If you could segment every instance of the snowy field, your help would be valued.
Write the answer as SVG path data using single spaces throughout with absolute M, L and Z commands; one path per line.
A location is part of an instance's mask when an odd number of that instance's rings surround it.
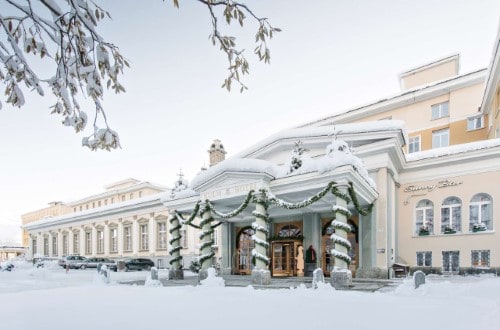
M 288 330 L 333 329 L 454 329 L 500 330 L 500 277 L 428 277 L 426 284 L 414 290 L 410 279 L 392 291 L 371 293 L 348 291 L 336 291 L 328 285 L 315 290 L 302 287 L 291 289 L 258 290 L 253 288 L 223 287 L 222 278 L 209 279 L 201 286 L 161 287 L 150 285 L 132 285 L 118 284 L 119 281 L 145 280 L 148 272 L 111 272 L 111 284 L 104 284 L 94 270 L 71 270 L 66 274 L 65 270 L 57 266 L 34 270 L 30 264 L 18 262 L 12 272 L 0 272 L 0 329 L 198 329 L 284 329 Z M 166 272 L 160 272 L 160 278 L 166 278 Z

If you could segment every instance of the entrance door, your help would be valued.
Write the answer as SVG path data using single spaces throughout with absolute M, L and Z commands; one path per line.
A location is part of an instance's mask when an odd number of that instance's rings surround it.
M 250 274 L 253 267 L 252 256 L 252 251 L 256 245 L 252 239 L 252 235 L 255 233 L 254 229 L 248 227 L 241 230 L 237 237 L 237 248 L 235 258 L 235 267 L 234 274 L 248 275 Z
M 272 272 L 273 276 L 293 276 L 294 270 L 295 259 L 294 250 L 294 242 L 272 242 Z

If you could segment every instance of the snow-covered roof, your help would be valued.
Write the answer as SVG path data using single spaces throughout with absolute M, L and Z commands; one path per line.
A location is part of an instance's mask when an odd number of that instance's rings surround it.
M 412 153 L 406 155 L 406 160 L 409 162 L 416 161 L 424 159 L 435 158 L 457 154 L 473 151 L 495 147 L 500 146 L 500 139 L 493 139 L 489 140 L 479 141 L 474 142 L 440 148 L 432 149 L 424 151 Z
M 406 137 L 405 122 L 401 120 L 379 120 L 381 121 L 364 122 L 347 124 L 331 125 L 315 127 L 302 127 L 283 130 L 264 139 L 233 156 L 235 158 L 242 158 L 247 156 L 255 151 L 263 148 L 268 145 L 272 144 L 276 141 L 290 139 L 298 140 L 312 137 L 331 136 L 335 135 L 339 136 L 373 132 L 390 131 L 401 131 L 404 137 Z
M 217 176 L 225 172 L 235 172 L 258 173 L 268 174 L 274 178 L 278 176 L 280 172 L 280 168 L 276 165 L 270 162 L 258 159 L 242 158 L 230 158 L 213 166 L 206 170 L 199 173 L 192 181 L 190 187 L 195 189 L 212 178 Z
M 42 225 L 48 224 L 52 224 L 60 222 L 64 222 L 66 220 L 80 220 L 86 219 L 90 217 L 94 217 L 101 214 L 111 213 L 115 210 L 121 210 L 129 208 L 135 208 L 143 206 L 144 204 L 148 204 L 148 205 L 157 201 L 159 205 L 161 204 L 160 199 L 165 196 L 165 192 L 160 192 L 162 193 L 153 194 L 138 198 L 121 202 L 119 202 L 100 207 L 78 212 L 69 213 L 60 216 L 52 217 L 45 217 L 37 221 L 26 224 L 23 228 L 29 229 L 38 227 Z

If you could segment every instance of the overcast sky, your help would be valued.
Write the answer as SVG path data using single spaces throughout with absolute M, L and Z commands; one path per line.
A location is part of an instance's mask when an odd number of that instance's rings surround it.
M 119 46 L 132 65 L 122 80 L 128 93 L 115 96 L 110 92 L 106 95 L 104 104 L 111 126 L 120 134 L 122 149 L 110 152 L 102 151 L 93 152 L 80 146 L 82 136 L 61 125 L 60 118 L 50 114 L 49 106 L 54 101 L 51 97 L 40 98 L 28 93 L 25 108 L 15 109 L 5 104 L 0 112 L 0 242 L 20 242 L 20 215 L 44 207 L 51 201 L 71 201 L 104 191 L 104 185 L 130 177 L 171 187 L 181 167 L 188 180 L 192 179 L 203 165 L 208 165 L 207 149 L 215 137 L 222 140 L 230 156 L 277 131 L 399 93 L 398 75 L 406 70 L 452 54 L 460 53 L 460 73 L 466 73 L 488 66 L 499 24 L 500 4 L 499 0 L 339 1 L 324 0 L 311 2 L 288 0 L 262 0 L 246 2 L 257 15 L 270 18 L 272 24 L 284 30 L 271 41 L 271 65 L 259 64 L 252 53 L 256 26 L 249 20 L 243 30 L 234 26 L 240 47 L 247 49 L 251 75 L 244 79 L 250 89 L 241 95 L 236 89 L 231 94 L 220 88 L 226 73 L 226 61 L 222 53 L 209 42 L 210 22 L 207 9 L 195 1 L 180 0 L 180 10 L 173 8 L 170 0 L 141 2 L 130 0 L 106 1 L 102 7 L 109 10 L 114 19 L 100 28 L 102 36 Z M 0 0 L 0 12 L 5 4 Z

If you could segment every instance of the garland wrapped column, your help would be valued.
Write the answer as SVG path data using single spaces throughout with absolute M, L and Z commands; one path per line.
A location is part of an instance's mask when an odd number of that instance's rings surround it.
M 332 225 L 335 229 L 335 233 L 331 236 L 334 246 L 331 253 L 334 258 L 335 262 L 333 271 L 331 275 L 331 281 L 333 286 L 338 289 L 345 288 L 352 282 L 352 275 L 348 268 L 351 261 L 351 259 L 348 254 L 351 246 L 347 238 L 347 233 L 351 230 L 349 225 L 347 223 L 347 219 L 350 215 L 347 205 L 349 200 L 346 187 L 339 187 L 334 190 L 335 200 L 335 204 L 333 207 L 333 211 L 335 215 L 335 220 L 332 221 Z
M 270 262 L 268 255 L 269 242 L 268 241 L 268 226 L 269 218 L 267 212 L 267 202 L 265 194 L 260 194 L 255 196 L 256 208 L 252 213 L 255 217 L 255 221 L 252 223 L 252 227 L 255 231 L 255 233 L 252 237 L 252 239 L 255 243 L 255 247 L 252 252 L 252 255 L 255 260 L 255 268 L 252 272 L 252 282 L 255 284 L 259 284 L 263 285 L 270 284 L 271 280 L 270 272 L 268 269 Z
M 212 259 L 215 254 L 213 251 L 214 242 L 212 238 L 212 235 L 214 231 L 211 225 L 213 220 L 212 213 L 207 202 L 203 207 L 202 214 L 202 219 L 200 223 L 201 231 L 200 236 L 200 244 L 201 242 L 200 251 L 201 255 L 199 260 L 201 268 L 200 277 L 204 277 L 202 276 L 201 271 L 207 272 L 205 271 L 212 266 Z
M 182 248 L 180 245 L 181 236 L 180 233 L 181 225 L 177 215 L 175 211 L 171 211 L 169 220 L 170 226 L 169 232 L 171 236 L 170 241 L 169 239 L 171 260 L 169 262 L 171 266 L 169 273 L 169 279 L 183 279 L 182 262 L 182 256 L 180 255 L 180 251 Z

